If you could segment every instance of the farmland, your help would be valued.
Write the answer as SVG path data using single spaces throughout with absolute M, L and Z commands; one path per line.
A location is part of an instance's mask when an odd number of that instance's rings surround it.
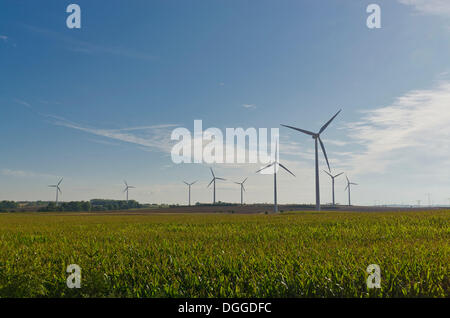
M 431 211 L 375 212 L 336 211 L 320 212 L 286 212 L 278 214 L 188 213 L 107 214 L 101 213 L 0 213 L 0 297 L 425 297 L 449 297 L 450 210 L 435 210 Z M 366 269 L 369 264 L 379 264 L 381 271 L 381 289 L 366 289 Z M 68 264 L 78 264 L 82 270 L 81 288 L 69 289 L 66 285 Z

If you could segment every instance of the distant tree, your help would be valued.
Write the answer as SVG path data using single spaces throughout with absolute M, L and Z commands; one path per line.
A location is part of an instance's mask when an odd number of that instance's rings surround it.
M 5 211 L 9 211 L 15 209 L 19 207 L 18 203 L 17 203 L 14 201 L 7 201 L 5 200 L 0 202 L 0 211 L 4 212 Z

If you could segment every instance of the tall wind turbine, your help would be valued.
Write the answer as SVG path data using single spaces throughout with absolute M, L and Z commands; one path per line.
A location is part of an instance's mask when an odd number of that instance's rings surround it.
M 49 187 L 55 187 L 56 189 L 56 199 L 55 204 L 57 207 L 58 203 L 58 191 L 61 195 L 62 193 L 62 192 L 59 186 L 60 186 L 60 185 L 63 180 L 63 178 L 61 178 L 57 184 L 53 185 L 49 185 Z
M 125 188 L 123 192 L 126 192 L 126 201 L 128 204 L 129 190 L 129 189 L 136 188 L 133 186 L 129 186 L 125 180 L 124 179 L 124 183 L 126 187 Z
M 328 126 L 335 118 L 341 111 L 340 109 L 332 118 L 321 127 L 318 133 L 316 133 L 306 130 L 294 127 L 293 126 L 281 125 L 288 128 L 293 129 L 311 136 L 315 141 L 315 170 L 316 202 L 316 210 L 320 211 L 320 198 L 319 177 L 319 173 L 318 150 L 318 143 L 320 143 L 321 148 L 325 158 L 329 171 L 331 171 L 327 156 L 324 145 L 320 137 L 320 135 Z
M 240 185 L 241 191 L 241 205 L 243 205 L 243 191 L 245 191 L 244 183 L 245 183 L 248 178 L 246 178 L 241 182 L 235 182 L 236 184 Z
M 224 181 L 227 179 L 216 177 L 212 169 L 213 168 L 210 168 L 213 178 L 210 183 L 209 183 L 207 187 L 209 187 L 213 182 L 213 204 L 217 203 L 216 202 L 216 180 L 224 180 Z
M 278 156 L 277 143 L 276 145 L 275 156 L 275 160 L 271 163 L 268 165 L 257 171 L 255 172 L 257 173 L 263 170 L 272 166 L 274 167 L 274 172 L 273 170 L 274 178 L 274 212 L 276 213 L 278 212 L 277 197 L 277 165 L 281 167 L 293 176 L 295 177 L 296 176 L 283 165 L 278 161 Z
M 333 175 L 325 170 L 323 170 L 325 173 L 329 175 L 332 181 L 332 205 L 335 206 L 335 178 L 336 178 L 344 173 L 343 172 L 333 176 Z
M 187 185 L 188 185 L 189 190 L 188 191 L 188 203 L 190 207 L 191 205 L 191 186 L 197 182 L 198 181 L 195 181 L 191 183 L 189 183 L 185 181 L 182 181 Z
M 351 194 L 350 196 L 351 189 L 351 185 L 358 185 L 355 183 L 350 182 L 349 178 L 346 176 L 347 181 L 347 185 L 344 191 L 348 189 L 348 205 L 351 206 Z

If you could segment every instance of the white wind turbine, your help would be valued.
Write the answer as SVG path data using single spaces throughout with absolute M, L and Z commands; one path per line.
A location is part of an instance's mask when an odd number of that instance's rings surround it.
M 188 189 L 188 203 L 190 207 L 191 205 L 191 186 L 197 182 L 198 181 L 195 181 L 191 183 L 189 183 L 185 181 L 183 181 L 188 187 L 189 191 Z
M 320 143 L 321 148 L 326 160 L 329 171 L 331 171 L 326 152 L 322 141 L 320 135 L 328 126 L 341 111 L 340 109 L 332 118 L 321 127 L 318 133 L 316 133 L 306 130 L 294 127 L 293 126 L 281 125 L 288 128 L 293 129 L 306 134 L 312 136 L 315 142 L 315 171 L 316 205 L 316 210 L 320 210 L 320 196 L 319 177 L 319 173 L 318 150 L 318 143 Z
M 240 185 L 241 193 L 241 205 L 243 205 L 243 191 L 245 191 L 245 189 L 244 184 L 248 178 L 246 178 L 241 182 L 236 182 L 234 183 Z
M 336 175 L 333 175 L 325 170 L 323 170 L 325 173 L 329 175 L 332 181 L 332 205 L 335 206 L 335 178 L 336 178 L 344 173 L 343 172 Z
M 275 156 L 275 160 L 271 163 L 268 165 L 257 171 L 255 172 L 257 173 L 263 170 L 272 166 L 274 167 L 274 172 L 273 170 L 274 178 L 274 212 L 276 213 L 278 212 L 277 195 L 277 165 L 281 167 L 293 176 L 295 177 L 296 176 L 283 165 L 278 161 L 278 152 L 277 145 L 276 143 Z
M 213 204 L 217 203 L 216 202 L 216 180 L 221 180 L 225 181 L 227 179 L 216 177 L 212 169 L 213 168 L 210 168 L 213 178 L 210 183 L 209 183 L 207 187 L 209 187 L 213 182 Z
M 123 192 L 126 192 L 126 201 L 128 204 L 129 193 L 129 189 L 136 188 L 133 186 L 129 186 L 125 180 L 124 179 L 125 188 Z
M 63 180 L 63 178 L 61 178 L 57 184 L 53 185 L 49 185 L 49 187 L 55 187 L 56 189 L 56 199 L 55 204 L 57 207 L 58 203 L 58 193 L 62 194 L 62 192 L 59 186 L 60 186 L 60 185 Z
M 348 205 L 351 206 L 351 185 L 357 185 L 359 184 L 350 182 L 349 178 L 346 176 L 347 181 L 347 185 L 344 191 L 348 189 Z

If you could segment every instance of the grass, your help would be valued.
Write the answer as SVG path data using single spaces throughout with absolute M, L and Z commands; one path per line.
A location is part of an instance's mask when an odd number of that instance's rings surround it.
M 296 212 L 277 215 L 203 214 L 138 215 L 101 215 L 17 213 L 0 214 L 0 297 L 449 297 L 450 211 L 374 212 L 370 213 L 344 212 Z M 381 289 L 366 289 L 366 269 L 369 264 L 378 264 L 381 269 Z M 68 289 L 66 267 L 74 263 L 82 267 L 81 289 Z

